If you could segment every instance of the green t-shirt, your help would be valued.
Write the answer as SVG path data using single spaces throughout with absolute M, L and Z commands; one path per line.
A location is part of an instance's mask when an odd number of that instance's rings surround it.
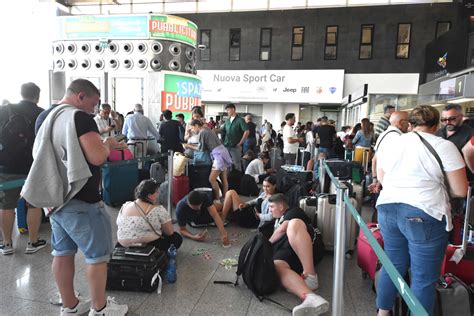
M 248 130 L 248 127 L 244 119 L 237 115 L 231 122 L 230 118 L 225 121 L 223 128 L 223 135 L 224 143 L 223 141 L 224 146 L 229 147 L 235 147 L 239 143 L 243 136 L 244 132 Z

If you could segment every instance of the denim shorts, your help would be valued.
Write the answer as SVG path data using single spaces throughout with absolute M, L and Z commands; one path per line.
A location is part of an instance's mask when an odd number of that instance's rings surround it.
M 88 203 L 74 199 L 69 202 L 60 210 L 51 216 L 51 223 L 52 229 L 51 244 L 53 249 L 52 256 L 69 256 L 74 255 L 79 248 L 85 255 L 85 260 L 87 264 L 95 264 L 104 262 L 108 262 L 113 249 L 111 220 L 109 215 L 106 212 L 102 202 L 96 203 Z

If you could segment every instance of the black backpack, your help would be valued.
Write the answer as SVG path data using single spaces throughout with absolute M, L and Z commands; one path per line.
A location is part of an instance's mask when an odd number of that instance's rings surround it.
M 269 240 L 262 234 L 258 233 L 247 241 L 242 248 L 239 255 L 237 271 L 237 277 L 235 282 L 225 281 L 214 281 L 215 284 L 232 284 L 237 287 L 240 276 L 242 276 L 244 282 L 248 287 L 261 302 L 264 298 L 265 299 L 275 302 L 265 296 L 276 291 L 280 285 L 280 281 L 275 268 L 273 258 L 273 247 Z M 287 308 L 276 302 L 275 303 L 277 304 L 285 308 Z
M 259 233 L 247 241 L 241 249 L 239 256 L 237 271 L 237 279 L 241 276 L 249 289 L 254 293 L 256 297 L 262 300 L 264 296 L 268 295 L 276 291 L 280 285 L 280 281 L 275 268 L 273 258 L 273 244 L 260 233 Z
M 0 164 L 6 166 L 13 165 L 18 158 L 25 155 L 29 152 L 31 152 L 34 140 L 34 127 L 33 129 L 34 122 L 28 117 L 13 110 L 13 106 L 5 106 L 8 118 L 2 126 L 0 126 Z

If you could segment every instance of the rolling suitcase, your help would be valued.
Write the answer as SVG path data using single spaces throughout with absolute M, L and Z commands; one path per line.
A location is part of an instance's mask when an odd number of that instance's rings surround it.
M 102 166 L 102 194 L 103 200 L 107 205 L 116 206 L 121 206 L 125 201 L 134 201 L 134 192 L 135 188 L 138 183 L 138 162 L 135 160 L 128 160 L 126 161 L 107 163 Z
M 464 315 L 474 315 L 473 296 L 473 292 L 472 288 L 463 282 L 455 275 L 449 273 L 441 276 L 436 287 L 435 305 L 433 311 L 434 316 Z
M 172 180 L 172 203 L 175 205 L 184 197 L 189 193 L 190 184 L 189 181 L 189 177 L 183 175 L 181 176 L 174 176 Z
M 318 197 L 317 216 L 317 221 L 318 227 L 323 235 L 323 239 L 326 249 L 333 250 L 335 243 L 334 237 L 336 221 L 336 195 L 321 195 Z M 346 209 L 346 250 L 350 252 L 354 250 L 355 248 L 357 225 L 350 211 Z M 356 205 L 355 199 L 351 198 L 351 201 L 354 206 Z
M 162 183 L 166 180 L 166 173 L 164 168 L 161 162 L 155 162 L 151 164 L 150 169 L 150 178 L 154 179 L 157 183 L 161 184 Z
M 188 168 L 188 175 L 190 183 L 190 190 L 201 187 L 206 187 L 211 188 L 211 185 L 208 179 L 211 171 L 211 166 L 197 166 L 189 163 Z
M 472 212 L 472 188 L 469 186 L 468 193 L 468 197 L 466 203 L 466 211 L 463 222 L 464 223 L 462 231 L 463 231 L 461 240 L 462 244 L 458 245 L 449 244 L 446 250 L 444 259 L 442 264 L 441 271 L 442 274 L 451 273 L 455 275 L 464 282 L 468 284 L 474 283 L 474 247 L 469 245 L 469 236 L 472 236 L 472 231 L 470 230 L 469 219 Z
M 368 167 L 370 160 L 371 162 L 372 156 L 372 151 L 370 147 L 356 147 L 354 151 L 354 156 L 353 160 L 362 163 L 365 173 L 369 172 Z
M 357 242 L 357 259 L 358 265 L 362 270 L 362 274 L 365 279 L 368 276 L 372 280 L 374 280 L 378 262 L 378 258 L 376 254 L 370 245 L 367 238 L 360 229 L 359 236 Z M 381 232 L 379 228 L 378 224 L 372 223 L 368 223 L 367 226 L 370 230 L 375 238 L 382 247 L 383 248 L 384 244 Z
M 316 215 L 317 217 L 317 213 L 318 199 L 319 198 L 311 196 L 309 197 L 304 197 L 299 200 L 299 206 L 305 213 L 311 221 L 313 225 L 315 225 L 317 220 Z
M 161 281 L 160 272 L 165 269 L 167 262 L 167 258 L 166 253 L 156 248 L 149 256 L 134 256 L 125 254 L 125 248 L 116 246 L 107 267 L 107 279 L 106 290 L 112 290 L 146 292 L 152 292 L 158 288 L 158 292 L 161 292 Z

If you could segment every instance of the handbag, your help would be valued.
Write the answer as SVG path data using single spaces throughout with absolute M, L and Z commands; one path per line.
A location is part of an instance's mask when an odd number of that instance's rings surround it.
M 194 151 L 193 162 L 194 165 L 197 166 L 211 166 L 212 164 L 212 162 L 210 154 L 208 151 Z
M 186 156 L 179 152 L 175 152 L 174 154 L 173 161 L 173 176 L 176 177 L 180 176 L 185 174 L 186 167 L 188 159 Z

